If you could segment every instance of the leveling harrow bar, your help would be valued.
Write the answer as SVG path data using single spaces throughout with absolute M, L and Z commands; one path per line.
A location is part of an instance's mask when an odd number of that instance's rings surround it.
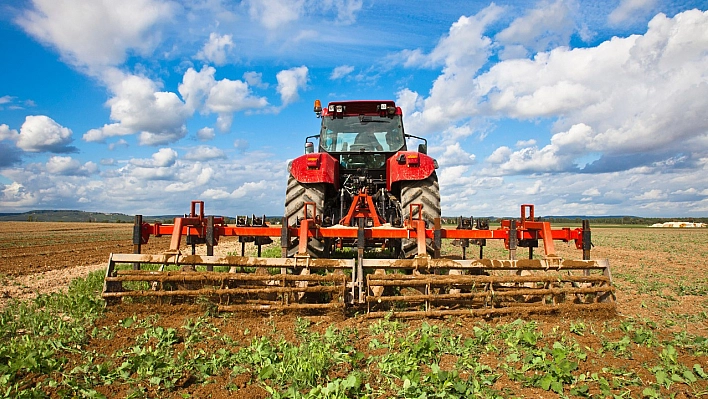
M 281 226 L 272 226 L 262 217 L 238 217 L 236 226 L 228 226 L 222 217 L 204 216 L 204 201 L 192 201 L 190 215 L 176 218 L 174 224 L 144 223 L 140 215 L 136 216 L 133 234 L 134 254 L 110 254 L 102 296 L 110 304 L 130 297 L 132 301 L 155 300 L 164 303 L 180 303 L 207 300 L 215 304 L 219 311 L 254 311 L 265 310 L 358 308 L 372 316 L 391 314 L 398 316 L 491 315 L 576 309 L 613 309 L 615 302 L 609 265 L 606 260 L 590 260 L 591 234 L 588 221 L 583 221 L 581 228 L 552 229 L 550 223 L 535 220 L 533 205 L 522 205 L 520 220 L 503 220 L 499 228 L 491 230 L 485 220 L 459 218 L 456 229 L 441 228 L 439 217 L 429 229 L 423 220 L 411 217 L 402 228 L 373 222 L 376 215 L 365 201 L 354 201 L 347 225 L 321 226 L 313 203 L 306 203 L 299 224 L 288 226 L 284 218 Z M 384 246 L 397 240 L 416 240 L 419 254 L 411 259 L 373 259 L 364 257 L 365 249 L 373 243 Z M 310 238 L 328 239 L 336 245 L 349 245 L 357 248 L 355 259 L 320 259 L 307 256 L 307 243 Z M 153 236 L 158 236 L 171 235 L 170 249 L 162 255 L 141 254 L 141 247 Z M 241 256 L 214 256 L 220 237 L 237 236 L 242 244 Z M 554 240 L 573 242 L 583 255 L 583 260 L 565 260 L 555 255 Z M 483 249 L 489 239 L 503 240 L 510 259 L 498 260 L 484 259 Z M 463 249 L 458 259 L 440 258 L 442 239 L 452 239 Z M 261 258 L 261 246 L 272 242 L 271 237 L 281 237 L 281 258 Z M 245 242 L 253 242 L 258 248 L 258 257 L 243 256 Z M 468 260 L 466 250 L 471 245 L 479 245 L 479 258 Z M 185 255 L 180 252 L 182 236 L 192 248 L 192 253 Z M 287 257 L 288 249 L 295 238 L 298 243 L 298 255 Z M 528 248 L 529 259 L 516 259 L 517 248 Z M 533 251 L 539 244 L 543 240 L 544 256 L 534 258 Z M 413 203 L 410 215 L 422 215 L 422 205 Z M 195 255 L 196 244 L 206 245 L 206 255 Z M 432 242 L 433 254 L 428 253 Z

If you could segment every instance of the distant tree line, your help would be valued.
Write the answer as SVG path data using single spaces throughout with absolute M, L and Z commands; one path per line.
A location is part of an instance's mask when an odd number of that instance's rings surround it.
M 580 223 L 584 219 L 589 219 L 591 224 L 636 225 L 651 225 L 656 223 L 675 222 L 708 223 L 708 217 L 687 217 L 683 218 L 679 217 L 675 218 L 655 218 L 627 216 L 590 217 L 557 217 L 543 217 L 542 221 L 548 221 L 552 223 Z
M 91 222 L 112 223 L 133 223 L 133 217 L 116 213 L 110 215 L 77 211 L 35 211 L 19 214 L 0 214 L 0 221 L 17 221 L 40 222 L 50 221 L 57 222 Z M 600 217 L 588 216 L 547 216 L 535 218 L 537 220 L 560 224 L 575 224 L 580 225 L 583 219 L 588 219 L 592 225 L 641 225 L 648 226 L 656 223 L 677 222 L 708 223 L 708 217 L 687 217 L 657 218 L 630 216 L 604 216 Z M 143 221 L 150 223 L 158 221 L 164 224 L 172 224 L 175 219 L 166 216 L 144 216 Z M 491 224 L 496 224 L 505 219 L 512 219 L 511 217 L 475 217 L 474 220 L 485 219 Z M 442 216 L 441 225 L 456 225 L 459 217 Z M 281 224 L 282 216 L 266 216 L 266 220 L 269 225 Z M 236 225 L 236 217 L 224 217 L 225 222 L 229 225 Z M 517 215 L 513 219 L 519 219 Z M 250 222 L 251 216 L 248 216 Z

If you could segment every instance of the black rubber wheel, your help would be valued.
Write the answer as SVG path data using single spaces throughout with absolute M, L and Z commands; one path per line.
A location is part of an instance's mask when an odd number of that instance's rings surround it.
M 304 203 L 311 202 L 316 205 L 316 211 L 320 216 L 324 210 L 326 187 L 325 183 L 315 183 L 313 184 L 301 183 L 295 179 L 292 175 L 289 175 L 286 192 L 285 209 L 285 216 L 289 226 L 295 225 L 298 217 L 302 219 L 304 216 Z M 330 252 L 330 246 L 326 240 L 320 240 L 312 237 L 307 244 L 307 251 L 310 256 L 317 258 L 324 258 L 328 256 Z M 290 244 L 288 248 L 288 257 L 294 256 L 297 253 L 299 241 L 296 237 Z M 307 216 L 312 218 L 312 213 Z
M 401 184 L 401 213 L 405 224 L 410 216 L 410 204 L 423 204 L 422 218 L 426 223 L 426 228 L 431 228 L 434 224 L 435 218 L 439 218 L 441 214 L 439 185 L 436 173 L 434 171 L 428 178 L 416 181 L 403 181 Z M 401 239 L 401 256 L 404 258 L 412 258 L 418 254 L 416 240 Z M 434 253 L 433 243 L 431 239 L 427 239 L 427 251 L 430 256 Z M 417 212 L 414 213 L 414 219 L 418 217 Z

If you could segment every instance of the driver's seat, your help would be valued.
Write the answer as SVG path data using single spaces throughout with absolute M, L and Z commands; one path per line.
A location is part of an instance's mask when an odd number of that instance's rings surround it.
M 351 147 L 350 151 L 359 151 L 363 149 L 370 151 L 383 151 L 383 148 L 378 140 L 374 134 L 370 132 L 360 132 L 356 137 Z

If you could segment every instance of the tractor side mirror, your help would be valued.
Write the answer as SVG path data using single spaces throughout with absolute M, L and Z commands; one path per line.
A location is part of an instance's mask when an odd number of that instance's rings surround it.
M 423 143 L 420 143 L 418 147 L 418 152 L 423 154 L 427 154 L 427 144 Z
M 318 138 L 321 136 L 317 135 L 313 135 L 305 138 L 305 154 L 309 154 L 314 152 L 314 145 L 313 143 L 309 141 L 309 139 L 316 138 L 320 139 Z

